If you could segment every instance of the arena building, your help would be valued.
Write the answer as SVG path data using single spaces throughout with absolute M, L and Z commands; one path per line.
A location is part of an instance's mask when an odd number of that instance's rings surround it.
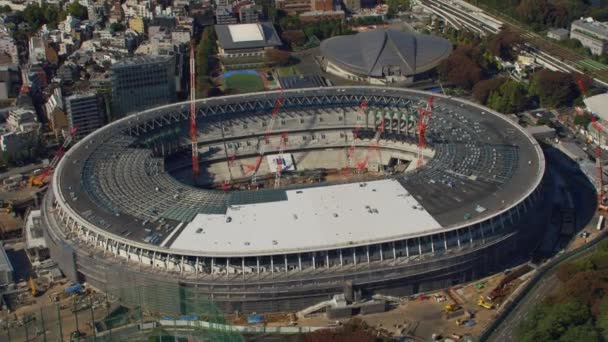
M 251 181 L 250 165 L 255 163 L 278 91 L 197 100 L 201 173 L 195 184 L 191 179 L 188 102 L 151 109 L 113 122 L 80 141 L 67 152 L 56 169 L 42 207 L 49 251 L 69 279 L 106 291 L 117 289 L 122 300 L 156 311 L 190 313 L 192 297 L 209 299 L 226 312 L 263 312 L 297 310 L 340 293 L 365 297 L 373 294 L 408 295 L 470 281 L 523 260 L 536 246 L 546 221 L 544 197 L 550 187 L 542 187 L 546 164 L 540 147 L 528 133 L 499 114 L 472 103 L 436 94 L 422 164 L 417 163 L 417 109 L 426 103 L 429 93 L 393 88 L 355 87 L 327 87 L 284 91 L 283 103 L 258 176 L 258 190 L 246 190 Z M 289 132 L 283 156 L 287 160 L 280 188 L 273 187 L 277 147 L 284 132 Z M 336 171 L 350 166 L 370 160 L 346 175 Z M 380 126 L 384 128 L 376 145 L 375 138 Z M 220 189 L 228 182 L 232 190 Z
M 410 84 L 418 80 L 428 79 L 430 73 L 438 64 L 449 56 L 452 50 L 452 45 L 448 40 L 435 36 L 380 29 L 351 35 L 332 37 L 321 42 L 322 66 L 325 71 L 340 77 L 354 81 L 385 85 L 396 84 Z

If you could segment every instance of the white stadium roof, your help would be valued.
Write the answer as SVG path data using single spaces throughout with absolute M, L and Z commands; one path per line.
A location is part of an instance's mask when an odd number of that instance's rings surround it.
M 209 214 L 199 214 L 185 228 L 172 244 L 170 248 L 198 251 L 228 253 L 238 250 L 245 253 L 258 252 L 262 253 L 284 250 L 295 250 L 313 247 L 320 248 L 342 245 L 346 242 L 357 244 L 372 240 L 379 236 L 388 237 L 419 233 L 441 228 L 440 224 L 434 219 L 408 191 L 395 180 L 381 180 L 364 183 L 355 183 L 287 191 L 287 201 L 230 206 L 225 215 Z
M 228 28 L 233 42 L 264 41 L 264 35 L 260 25 L 256 23 L 252 23 L 250 24 L 229 25 Z

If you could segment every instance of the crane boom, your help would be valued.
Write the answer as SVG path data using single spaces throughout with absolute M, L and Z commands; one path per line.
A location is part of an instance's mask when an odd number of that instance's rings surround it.
M 356 146 L 355 148 L 356 140 L 358 139 L 360 127 L 361 127 L 360 122 L 360 117 L 365 117 L 365 110 L 367 106 L 368 102 L 364 101 L 360 103 L 359 110 L 359 116 L 358 114 L 355 127 L 353 131 L 353 135 L 350 146 L 348 152 L 348 164 L 346 169 L 344 173 L 347 178 L 350 176 L 350 171 L 354 164 L 354 157 Z
M 433 105 L 433 96 L 431 96 L 427 102 L 426 108 L 418 108 L 419 115 L 418 124 L 418 147 L 417 166 L 419 167 L 424 164 L 423 151 L 426 146 L 426 132 L 432 111 Z
M 34 185 L 41 186 L 45 184 L 45 180 L 51 173 L 55 168 L 67 150 L 70 145 L 73 141 L 76 133 L 79 127 L 75 126 L 70 132 L 68 136 L 58 150 L 53 158 L 48 165 L 39 175 L 31 177 L 29 180 L 29 185 Z
M 266 145 L 269 144 L 269 139 L 272 132 L 279 112 L 283 102 L 284 94 L 281 88 L 279 96 L 276 100 L 273 107 L 271 119 L 267 127 L 264 137 L 264 142 L 260 144 L 258 151 L 258 157 L 255 164 L 253 168 L 253 173 L 251 181 L 251 184 L 257 184 L 257 174 L 265 153 L 266 149 Z
M 196 106 L 195 102 L 196 96 L 195 92 L 196 88 L 196 81 L 195 72 L 196 74 L 195 66 L 194 41 L 191 41 L 190 46 L 190 130 L 190 134 L 192 154 L 192 173 L 195 183 L 199 173 L 198 145 L 198 141 L 196 119 Z

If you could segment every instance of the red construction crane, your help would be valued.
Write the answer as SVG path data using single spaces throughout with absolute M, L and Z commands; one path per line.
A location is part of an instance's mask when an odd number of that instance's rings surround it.
M 348 163 L 344 171 L 344 176 L 348 178 L 350 177 L 350 171 L 354 165 L 354 156 L 356 147 L 355 146 L 357 138 L 358 140 L 359 131 L 361 126 L 360 122 L 360 118 L 362 118 L 366 116 L 365 110 L 367 106 L 368 102 L 366 101 L 362 101 L 359 107 L 359 116 L 358 114 L 355 127 L 353 131 L 353 135 L 350 146 L 348 152 L 347 161 Z
M 258 157 L 254 166 L 245 166 L 253 172 L 251 182 L 252 186 L 257 184 L 257 175 L 260 166 L 263 160 L 264 155 L 266 150 L 266 145 L 268 145 L 270 137 L 273 131 L 274 126 L 279 112 L 283 102 L 284 96 L 283 90 L 281 88 L 279 96 L 276 100 L 272 112 L 271 120 L 267 126 L 267 129 L 264 136 L 264 142 L 261 142 L 259 148 Z
M 67 149 L 72 142 L 76 133 L 78 129 L 78 126 L 73 128 L 70 132 L 68 136 L 62 145 L 56 153 L 54 157 L 49 164 L 40 174 L 36 176 L 32 176 L 28 181 L 30 185 L 42 186 L 47 182 L 47 178 L 55 168 L 67 150 Z
M 423 152 L 426 146 L 426 132 L 431 114 L 432 114 L 433 102 L 434 97 L 430 96 L 427 102 L 426 108 L 418 108 L 419 115 L 418 124 L 418 146 L 417 167 L 424 165 Z
M 360 173 L 361 171 L 368 166 L 371 151 L 374 150 L 379 153 L 379 140 L 384 130 L 385 126 L 385 122 L 384 117 L 381 121 L 380 125 L 378 127 L 374 137 L 371 143 L 370 142 L 369 148 L 363 160 L 357 163 L 357 168 Z
M 607 134 L 604 128 L 598 121 L 594 114 L 589 112 L 591 120 L 591 124 L 595 129 L 597 133 L 596 151 L 596 164 L 598 176 L 598 208 L 603 208 L 603 173 L 601 161 L 601 140 L 602 134 Z M 586 89 L 580 77 L 577 81 L 578 86 L 584 99 L 587 99 L 587 94 Z M 578 115 L 584 115 L 586 111 L 584 111 Z
M 287 162 L 283 163 L 284 159 L 284 149 L 286 145 L 288 132 L 283 132 L 280 137 L 279 148 L 279 152 L 277 160 L 277 169 L 275 175 L 275 179 L 274 188 L 279 188 L 280 186 L 282 172 L 284 168 L 288 167 Z
M 196 96 L 195 92 L 196 88 L 196 79 L 195 75 L 196 73 L 195 66 L 194 41 L 191 41 L 190 46 L 190 130 L 190 134 L 192 154 L 192 171 L 193 179 L 195 183 L 199 174 L 198 144 L 197 128 L 196 119 L 196 106 L 195 102 Z

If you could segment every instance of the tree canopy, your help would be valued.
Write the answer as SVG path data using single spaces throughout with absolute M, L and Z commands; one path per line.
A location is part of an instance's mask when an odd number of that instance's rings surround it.
M 88 18 L 88 15 L 87 8 L 79 3 L 75 1 L 66 6 L 66 12 L 70 15 L 76 18 L 83 20 Z
M 523 321 L 517 330 L 517 340 L 525 342 L 550 341 L 580 341 L 587 342 L 604 340 L 608 335 L 608 267 L 608 241 L 599 242 L 596 253 L 583 259 L 565 264 L 559 267 L 557 274 L 560 284 L 557 291 L 530 312 L 527 319 Z
M 569 106 L 572 105 L 575 99 L 580 96 L 580 92 L 577 87 L 574 77 L 570 74 L 554 71 L 544 69 L 535 73 L 532 77 L 530 85 L 530 94 L 538 97 L 541 106 L 554 108 L 555 107 Z
M 495 56 L 499 57 L 504 60 L 511 60 L 515 59 L 515 55 L 513 51 L 513 47 L 520 42 L 520 37 L 516 33 L 512 31 L 507 29 L 503 29 L 497 34 L 491 38 L 488 48 L 490 53 Z
M 440 78 L 451 83 L 469 90 L 484 77 L 480 61 L 481 57 L 482 58 L 480 50 L 470 45 L 461 45 L 456 48 L 449 57 L 438 66 L 438 70 Z
M 506 81 L 499 87 L 491 92 L 487 100 L 486 106 L 503 113 L 515 113 L 520 112 L 528 106 L 529 101 L 525 87 L 523 85 L 516 81 L 510 79 Z
M 486 104 L 491 93 L 497 90 L 507 79 L 503 77 L 493 78 L 494 79 L 483 80 L 479 82 L 473 87 L 472 94 L 475 99 L 479 102 L 485 105 Z

